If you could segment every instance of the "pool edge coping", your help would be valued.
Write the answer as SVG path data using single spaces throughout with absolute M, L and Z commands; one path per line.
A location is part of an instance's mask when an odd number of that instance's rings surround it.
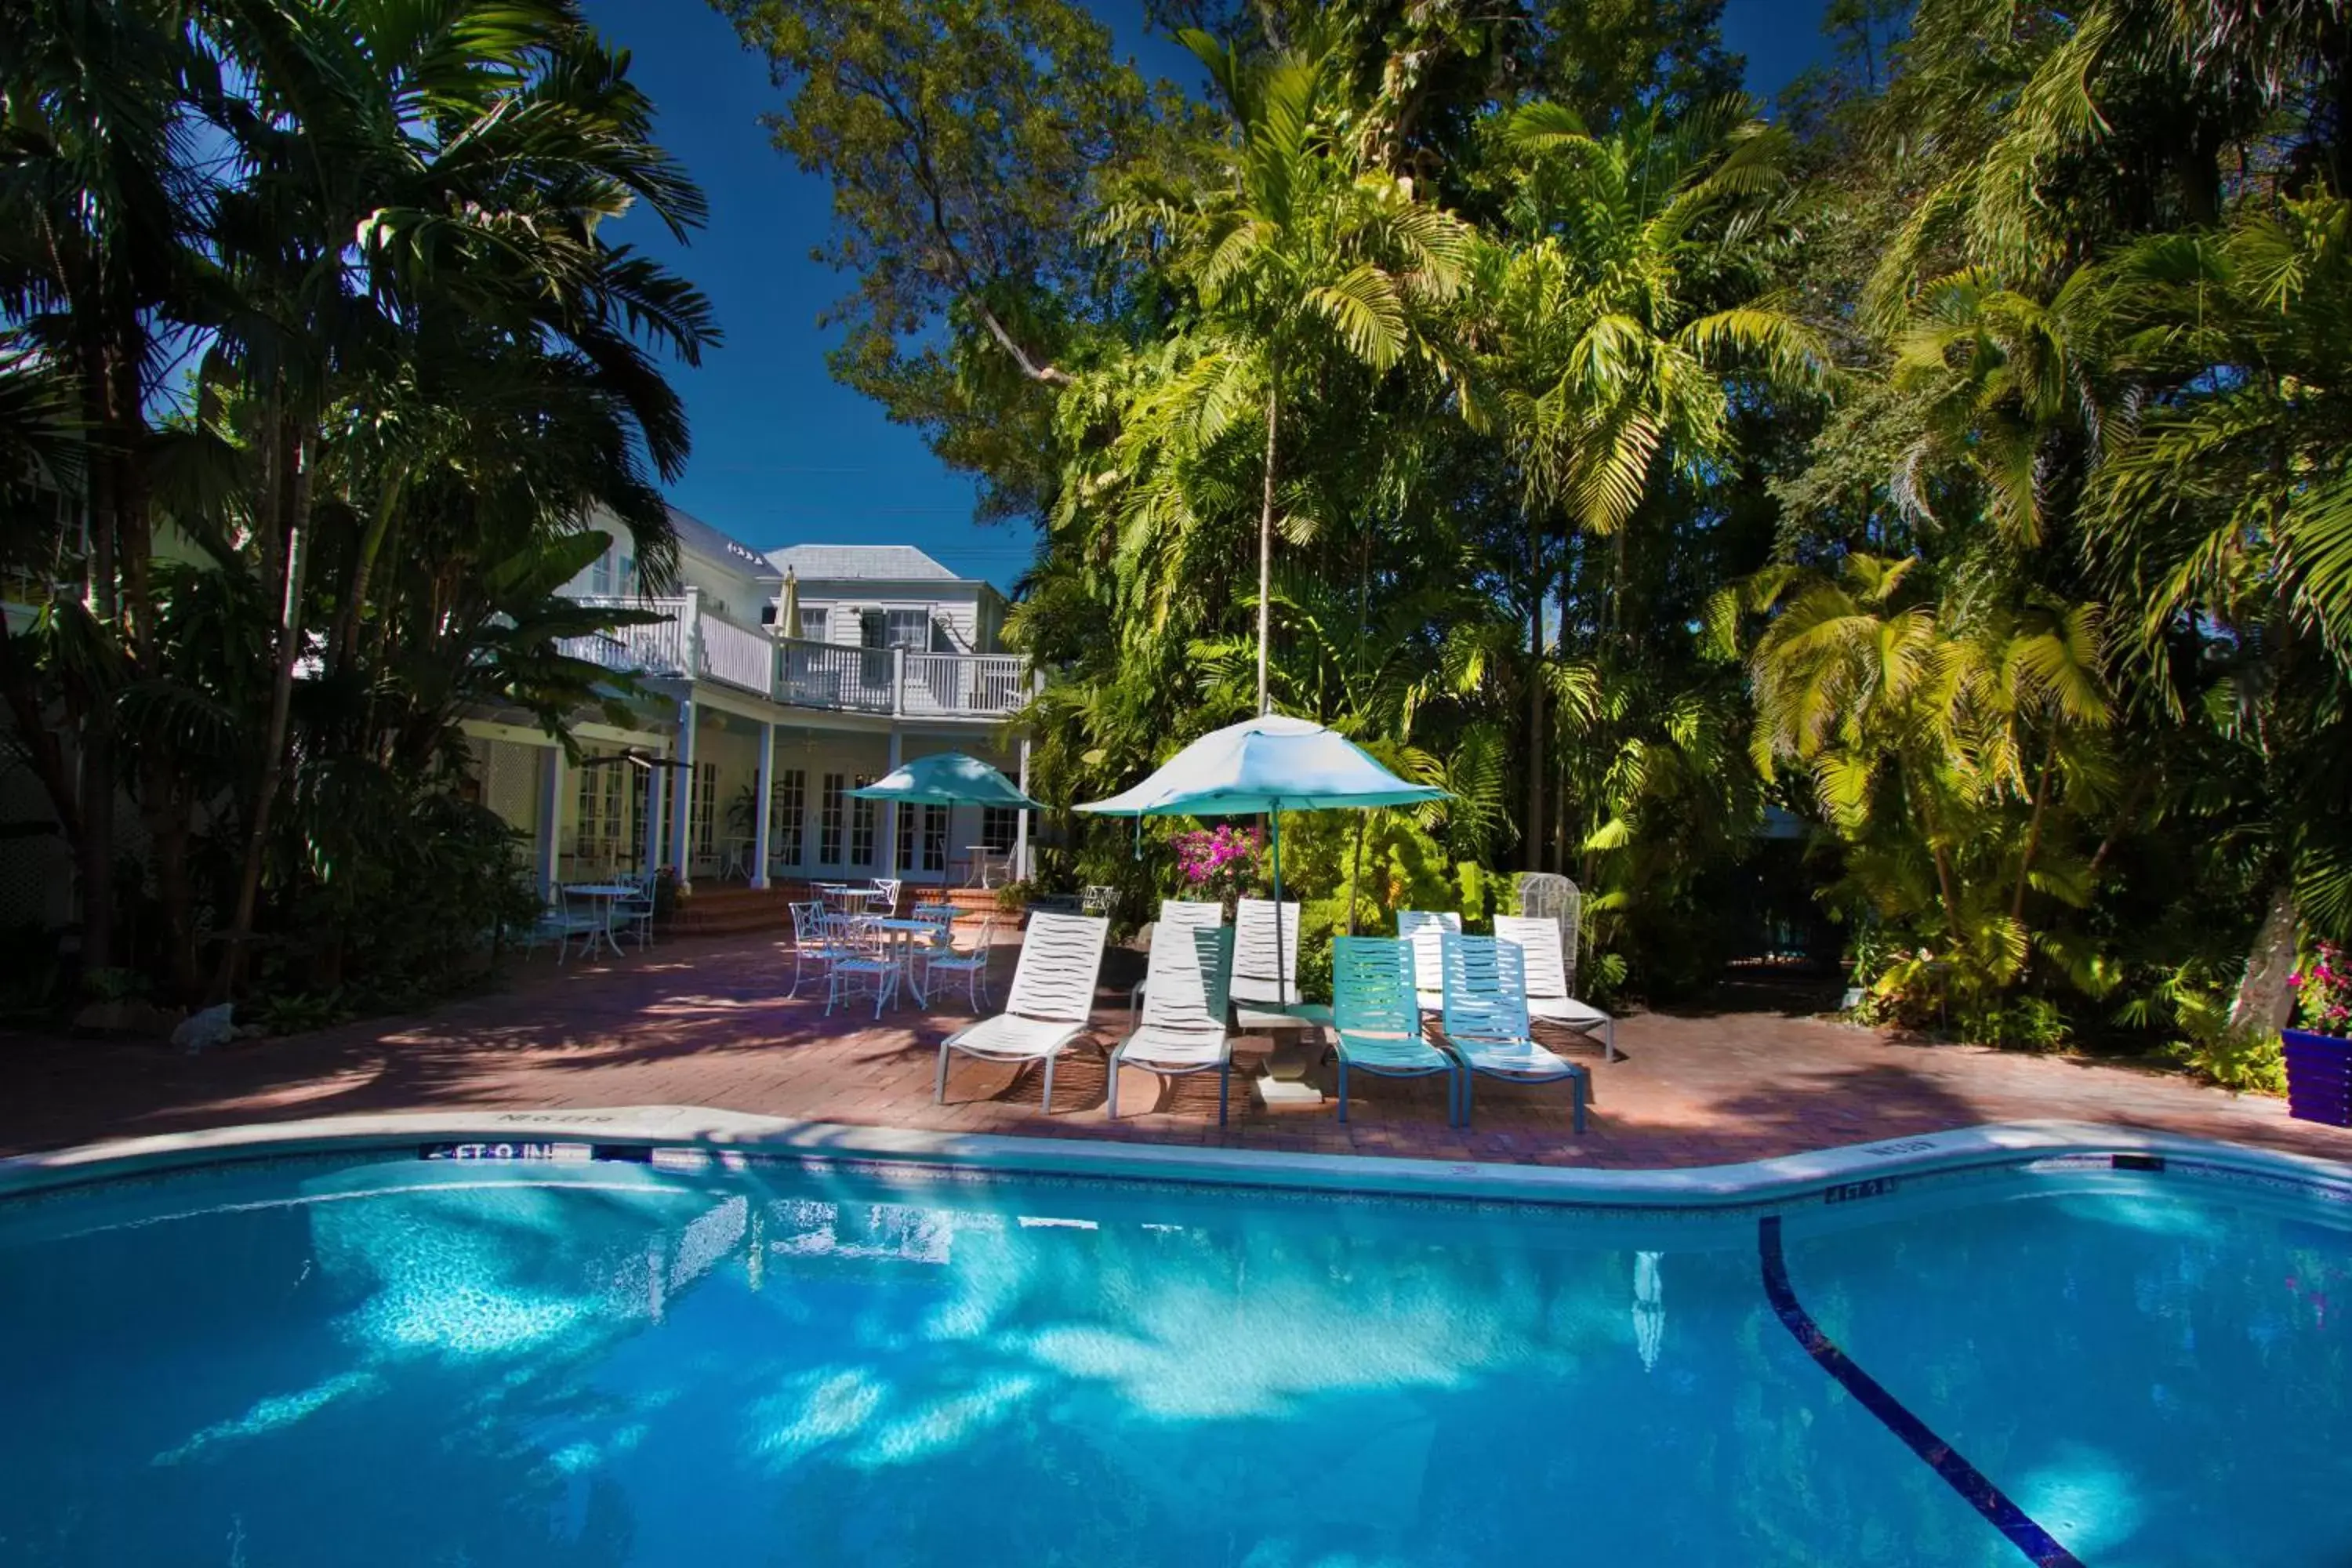
M 1801 1197 L 1850 1184 L 2073 1155 L 2128 1154 L 2221 1163 L 2251 1173 L 2352 1189 L 2352 1163 L 2104 1123 L 2048 1120 L 1984 1124 L 1730 1163 L 1687 1167 L 1608 1169 L 1195 1147 L 1066 1138 L 961 1133 L 800 1121 L 696 1107 L 655 1105 L 561 1111 L 436 1110 L 362 1114 L 234 1126 L 110 1141 L 0 1159 L 0 1197 L 205 1165 L 450 1142 L 640 1144 L 787 1160 L 896 1163 L 976 1169 L 1013 1175 L 1176 1181 L 1206 1185 L 1602 1208 L 1714 1208 Z

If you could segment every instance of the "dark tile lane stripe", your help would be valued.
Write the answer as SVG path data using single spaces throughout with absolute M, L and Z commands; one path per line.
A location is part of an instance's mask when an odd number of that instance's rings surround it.
M 1780 1217 L 1769 1215 L 1760 1219 L 1759 1243 L 1764 1289 L 1776 1314 L 1810 1357 L 1942 1478 L 1956 1492 L 2039 1568 L 2083 1568 L 2082 1563 L 1985 1476 L 1843 1352 L 1816 1323 L 1797 1299 L 1789 1279 L 1782 1247 Z

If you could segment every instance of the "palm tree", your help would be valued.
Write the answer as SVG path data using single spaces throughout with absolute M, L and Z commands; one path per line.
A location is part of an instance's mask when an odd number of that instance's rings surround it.
M 222 57 L 248 63 L 249 91 L 223 107 L 246 175 L 215 202 L 214 234 L 239 307 L 223 322 L 213 358 L 256 408 L 255 540 L 268 601 L 281 606 L 269 711 L 259 736 L 242 869 L 215 990 L 234 989 L 254 925 L 275 809 L 286 771 L 294 673 L 306 640 L 307 581 L 320 503 L 331 494 L 337 520 L 362 515 L 330 656 L 338 669 L 351 658 L 372 576 L 412 481 L 446 438 L 435 397 L 462 405 L 472 393 L 415 384 L 437 349 L 493 367 L 517 349 L 603 384 L 623 446 L 641 446 L 667 478 L 677 472 L 686 450 L 677 404 L 636 339 L 646 335 L 691 361 L 713 333 L 699 293 L 599 236 L 599 224 L 642 203 L 678 233 L 702 216 L 700 195 L 650 139 L 650 106 L 567 0 L 461 0 L 422 20 L 398 0 L 346 5 L 341 26 L 320 27 L 310 5 L 251 0 L 222 5 L 207 18 Z M 658 569 L 667 527 L 641 481 L 621 495 Z
M 1694 474 L 1727 455 L 1733 381 L 1743 370 L 1781 382 L 1818 382 L 1822 360 L 1812 334 L 1767 288 L 1759 228 L 1786 188 L 1788 143 L 1735 100 L 1670 121 L 1656 112 L 1596 140 L 1570 110 L 1553 103 L 1525 106 L 1508 121 L 1509 141 L 1523 160 L 1523 180 L 1507 211 L 1508 235 L 1476 247 L 1463 332 L 1472 346 L 1464 408 L 1474 427 L 1500 436 L 1521 490 L 1528 622 L 1527 868 L 1540 870 L 1543 854 L 1546 665 L 1543 619 L 1558 554 L 1547 549 L 1548 521 L 1558 516 L 1594 537 L 1618 536 L 1612 607 L 1623 590 L 1623 534 L 1664 460 Z
M 190 240 L 205 182 L 187 153 L 187 127 L 176 110 L 204 76 L 174 7 L 136 0 L 104 6 L 32 0 L 0 11 L 0 115 L 8 125 L 0 161 L 0 309 L 76 390 L 77 420 L 89 443 L 77 492 L 84 507 L 80 601 L 56 605 L 64 644 L 88 653 L 58 665 L 77 740 L 79 781 L 74 796 L 55 801 L 60 819 L 77 830 L 84 963 L 101 968 L 113 963 L 114 812 L 120 780 L 115 712 L 122 649 L 152 665 L 155 626 L 148 574 L 153 547 L 148 512 L 149 398 L 177 304 L 195 270 Z M 12 681 L 12 704 L 29 696 L 22 677 Z
M 1356 154 L 1339 83 L 1322 52 L 1297 47 L 1247 65 L 1234 47 L 1194 30 L 1179 36 L 1209 69 L 1238 132 L 1228 156 L 1229 182 L 1185 192 L 1149 193 L 1111 208 L 1105 229 L 1167 246 L 1169 269 L 1192 293 L 1201 318 L 1199 359 L 1181 368 L 1189 378 L 1209 374 L 1229 387 L 1242 375 L 1263 405 L 1263 452 L 1259 488 L 1256 708 L 1269 711 L 1268 656 L 1285 403 L 1330 363 L 1349 362 L 1382 375 L 1417 347 L 1416 317 L 1458 288 L 1470 233 L 1458 220 L 1416 199 L 1409 180 L 1366 168 Z
M 2260 784 L 2252 815 L 2268 844 L 2266 908 L 2231 1010 L 2233 1031 L 2263 1034 L 2284 1021 L 2297 929 L 2306 921 L 2338 937 L 2352 930 L 2352 788 L 2343 760 L 2352 749 L 2342 694 L 2352 675 L 2352 487 L 2341 461 L 2352 362 L 2352 200 L 2322 195 L 2246 214 L 2223 231 L 2151 237 L 2085 273 L 2096 322 L 2113 343 L 2117 374 L 2158 389 L 2139 418 L 2116 430 L 2087 486 L 2088 550 L 2119 604 L 2134 607 L 2129 643 L 2137 672 L 2171 713 L 2210 715 L 2225 738 L 2250 754 Z

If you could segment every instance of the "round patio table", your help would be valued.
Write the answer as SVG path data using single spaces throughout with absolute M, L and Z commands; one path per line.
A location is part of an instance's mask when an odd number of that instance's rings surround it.
M 862 906 L 870 897 L 869 886 L 833 882 L 813 883 L 814 889 L 833 912 L 843 914 L 857 912 L 852 906 Z
M 922 990 L 914 960 L 917 938 L 935 938 L 943 927 L 936 919 L 882 917 L 874 920 L 872 924 L 888 935 L 899 978 L 912 994 L 918 1005 L 928 1007 L 928 1000 Z
M 624 954 L 613 930 L 613 907 L 620 899 L 642 897 L 643 889 L 635 885 L 625 883 L 564 884 L 563 890 L 567 896 L 586 899 L 603 904 L 603 917 L 589 936 L 588 952 L 593 954 L 599 940 L 610 947 L 615 958 Z

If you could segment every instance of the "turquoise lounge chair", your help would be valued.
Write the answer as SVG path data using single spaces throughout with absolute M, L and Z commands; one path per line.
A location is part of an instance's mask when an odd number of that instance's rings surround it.
M 1475 1076 L 1479 1074 L 1524 1083 L 1570 1082 L 1572 1091 L 1572 1123 L 1575 1132 L 1583 1132 L 1590 1077 L 1586 1068 L 1565 1059 L 1531 1038 L 1524 957 L 1517 944 L 1490 937 L 1445 933 L 1442 938 L 1443 985 L 1442 1016 L 1445 1047 L 1461 1064 L 1461 1124 L 1470 1121 Z
M 1351 1069 L 1392 1079 L 1446 1074 L 1448 1124 L 1461 1121 L 1462 1076 L 1454 1058 L 1425 1039 L 1413 989 L 1413 958 L 1410 943 L 1389 938 L 1339 937 L 1333 942 L 1335 1053 L 1338 1060 L 1338 1116 L 1344 1124 L 1349 1115 L 1349 1079 Z

